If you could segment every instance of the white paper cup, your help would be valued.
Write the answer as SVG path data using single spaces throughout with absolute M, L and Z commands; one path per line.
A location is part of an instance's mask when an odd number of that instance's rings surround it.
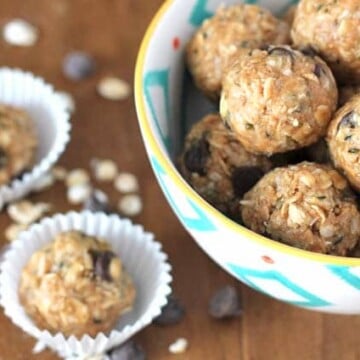
M 20 198 L 30 192 L 36 183 L 55 163 L 63 152 L 70 138 L 70 116 L 65 103 L 61 97 L 54 90 L 52 86 L 46 83 L 42 78 L 34 76 L 32 73 L 23 71 L 18 69 L 0 68 L 0 102 L 9 105 L 21 108 L 28 112 L 35 125 L 35 128 L 38 140 L 38 146 L 35 165 L 19 179 L 15 179 L 10 183 L 0 187 L 0 210 L 7 203 Z
M 166 262 L 167 257 L 161 250 L 161 245 L 155 241 L 153 234 L 144 231 L 141 225 L 133 225 L 128 219 L 122 219 L 116 215 L 106 215 L 102 213 L 93 213 L 86 211 L 80 213 L 70 212 L 64 215 L 56 215 L 50 218 L 46 218 L 39 223 L 32 226 L 26 231 L 22 232 L 16 240 L 10 244 L 10 248 L 5 254 L 1 265 L 0 282 L 0 304 L 4 307 L 5 313 L 17 326 L 40 341 L 63 357 L 74 359 L 86 359 L 91 356 L 102 354 L 114 346 L 120 345 L 141 329 L 152 322 L 154 318 L 160 314 L 162 308 L 167 302 L 167 296 L 171 293 L 170 283 L 172 279 L 170 274 L 171 266 Z M 114 251 L 121 259 L 127 271 L 133 279 L 136 289 L 136 298 L 133 310 L 121 317 L 115 329 L 108 334 L 100 333 L 94 338 L 84 335 L 80 340 L 73 336 L 66 338 L 60 333 L 52 335 L 48 331 L 39 329 L 27 315 L 19 300 L 18 289 L 21 272 L 33 253 L 47 243 L 52 241 L 58 233 L 75 229 L 82 231 L 87 234 L 103 238 L 110 243 Z

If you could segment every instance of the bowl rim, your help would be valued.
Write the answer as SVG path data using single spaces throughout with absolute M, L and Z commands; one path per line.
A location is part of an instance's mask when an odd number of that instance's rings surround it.
M 170 159 L 164 152 L 151 130 L 150 119 L 147 114 L 146 108 L 145 93 L 143 83 L 143 76 L 146 57 L 149 49 L 149 45 L 152 38 L 163 18 L 170 9 L 176 2 L 176 0 L 166 0 L 160 7 L 153 17 L 147 28 L 141 43 L 136 62 L 135 71 L 135 85 L 134 94 L 138 120 L 144 140 L 168 175 L 173 182 L 184 193 L 198 206 L 214 217 L 218 223 L 236 233 L 248 239 L 273 251 L 277 251 L 285 255 L 291 256 L 324 264 L 348 266 L 360 266 L 360 258 L 343 257 L 339 256 L 323 254 L 300 249 L 272 240 L 254 232 L 241 225 L 236 223 L 224 215 L 208 203 L 199 195 L 190 186 L 181 176 Z

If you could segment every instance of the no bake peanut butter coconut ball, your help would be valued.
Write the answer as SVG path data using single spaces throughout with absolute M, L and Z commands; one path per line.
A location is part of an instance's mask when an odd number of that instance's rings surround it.
M 264 49 L 255 49 L 241 59 L 232 63 L 228 68 L 223 78 L 223 87 L 220 105 L 220 113 L 226 124 L 230 127 L 247 151 L 259 154 L 271 155 L 301 148 L 313 144 L 326 134 L 328 124 L 337 106 L 338 94 L 336 83 L 330 70 L 324 61 L 316 56 L 309 56 L 288 46 L 270 46 Z
M 20 299 L 27 313 L 41 329 L 46 329 L 53 333 L 61 332 L 66 336 L 74 335 L 80 337 L 85 334 L 95 336 L 100 332 L 109 332 L 117 321 L 120 315 L 131 309 L 135 298 L 135 289 L 131 279 L 124 269 L 120 260 L 112 251 L 109 244 L 102 240 L 76 231 L 71 231 L 57 235 L 54 241 L 34 253 L 23 270 L 21 275 L 19 291 Z
M 260 156 L 252 154 L 246 151 L 229 129 L 227 129 L 218 114 L 211 114 L 206 116 L 193 126 L 185 140 L 185 144 L 183 153 L 180 158 L 180 170 L 184 177 L 195 190 L 205 199 L 217 209 L 231 217 L 239 217 L 238 201 L 271 167 L 271 162 L 264 156 Z
M 299 47 L 304 47 L 311 46 L 330 66 L 339 82 L 360 81 L 360 4 L 358 0 L 301 0 L 296 11 L 291 33 L 294 44 Z
M 188 67 L 193 76 L 195 83 L 206 95 L 214 100 L 218 100 L 220 95 L 222 74 L 229 61 L 234 54 L 238 52 L 237 56 L 241 56 L 242 50 L 245 53 L 250 49 L 256 48 L 266 44 L 284 44 L 289 42 L 289 25 L 284 21 L 277 19 L 267 10 L 254 5 L 239 4 L 225 8 L 221 7 L 212 18 L 205 20 L 189 42 L 186 52 Z
M 343 172 L 353 187 L 360 191 L 360 95 L 356 95 L 340 109 L 337 112 L 329 127 L 327 138 L 330 154 L 335 166 Z
M 349 188 L 346 180 L 334 169 L 326 165 L 322 165 L 306 162 L 297 165 L 275 169 L 264 176 L 244 197 L 242 201 L 242 217 L 245 224 L 254 231 L 286 244 L 306 250 L 328 254 L 344 256 L 348 254 L 358 242 L 360 234 L 360 214 L 356 206 L 355 197 Z

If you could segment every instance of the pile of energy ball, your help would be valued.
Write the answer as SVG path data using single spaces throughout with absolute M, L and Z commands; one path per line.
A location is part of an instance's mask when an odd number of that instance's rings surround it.
M 342 256 L 355 256 L 360 237 L 360 212 L 358 208 L 356 191 L 360 191 L 360 2 L 353 0 L 303 0 L 282 19 L 276 18 L 267 10 L 257 6 L 241 4 L 220 8 L 212 18 L 206 20 L 193 36 L 187 46 L 186 59 L 195 84 L 212 101 L 219 103 L 220 113 L 207 115 L 196 123 L 187 135 L 179 163 L 181 174 L 199 194 L 222 213 L 258 233 L 286 244 L 310 251 Z

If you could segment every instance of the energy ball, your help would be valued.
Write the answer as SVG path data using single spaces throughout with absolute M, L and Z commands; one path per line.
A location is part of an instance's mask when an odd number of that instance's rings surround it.
M 95 336 L 100 332 L 109 332 L 117 321 L 120 315 L 131 309 L 135 298 L 135 289 L 131 278 L 125 271 L 120 260 L 111 249 L 110 245 L 104 241 L 95 237 L 89 236 L 77 231 L 71 231 L 58 234 L 53 241 L 33 254 L 21 274 L 19 290 L 20 299 L 27 313 L 41 329 L 46 329 L 53 333 L 61 332 L 66 336 L 74 335 L 80 337 L 85 334 Z
M 253 153 L 270 155 L 290 151 L 310 145 L 325 135 L 329 121 L 337 105 L 338 94 L 336 84 L 332 74 L 326 63 L 316 56 L 308 56 L 288 46 L 271 46 L 264 49 L 253 50 L 240 61 L 234 62 L 227 70 L 223 78 L 223 88 L 220 105 L 220 112 L 223 119 L 234 132 L 246 150 Z
M 220 95 L 222 74 L 229 61 L 236 52 L 239 57 L 242 52 L 246 53 L 248 49 L 256 48 L 266 44 L 281 44 L 288 43 L 290 39 L 289 32 L 289 27 L 287 23 L 276 18 L 267 10 L 254 5 L 238 4 L 226 8 L 221 7 L 212 18 L 206 20 L 196 32 L 187 46 L 186 53 L 187 64 L 197 86 L 210 98 L 217 101 Z
M 211 114 L 206 116 L 193 126 L 186 138 L 183 152 L 180 158 L 180 170 L 185 179 L 202 197 L 220 211 L 237 220 L 239 212 L 238 205 L 239 200 L 271 167 L 271 163 L 265 156 L 258 156 L 247 152 L 237 140 L 231 131 L 227 129 L 218 114 Z
M 360 10 L 359 1 L 355 0 L 338 1 L 330 0 L 302 0 L 299 3 L 295 16 L 291 33 L 294 44 L 299 47 L 311 46 L 329 65 L 333 71 L 338 81 L 342 83 L 349 81 L 360 81 L 360 34 L 359 30 L 360 26 Z
M 356 95 L 351 100 L 338 110 L 330 124 L 328 131 L 327 138 L 330 154 L 335 166 L 343 172 L 353 187 L 360 191 L 360 95 Z
M 30 169 L 34 164 L 38 142 L 33 121 L 26 112 L 18 108 L 0 104 L 0 182 L 0 186 L 8 183 L 16 177 L 20 175 L 25 171 Z
M 355 197 L 348 186 L 347 181 L 335 170 L 329 166 L 306 162 L 296 165 L 275 169 L 264 176 L 244 197 L 242 204 L 242 217 L 245 224 L 254 231 L 286 244 L 299 248 L 320 253 L 344 256 L 356 246 L 360 235 L 360 215 L 355 201 Z

